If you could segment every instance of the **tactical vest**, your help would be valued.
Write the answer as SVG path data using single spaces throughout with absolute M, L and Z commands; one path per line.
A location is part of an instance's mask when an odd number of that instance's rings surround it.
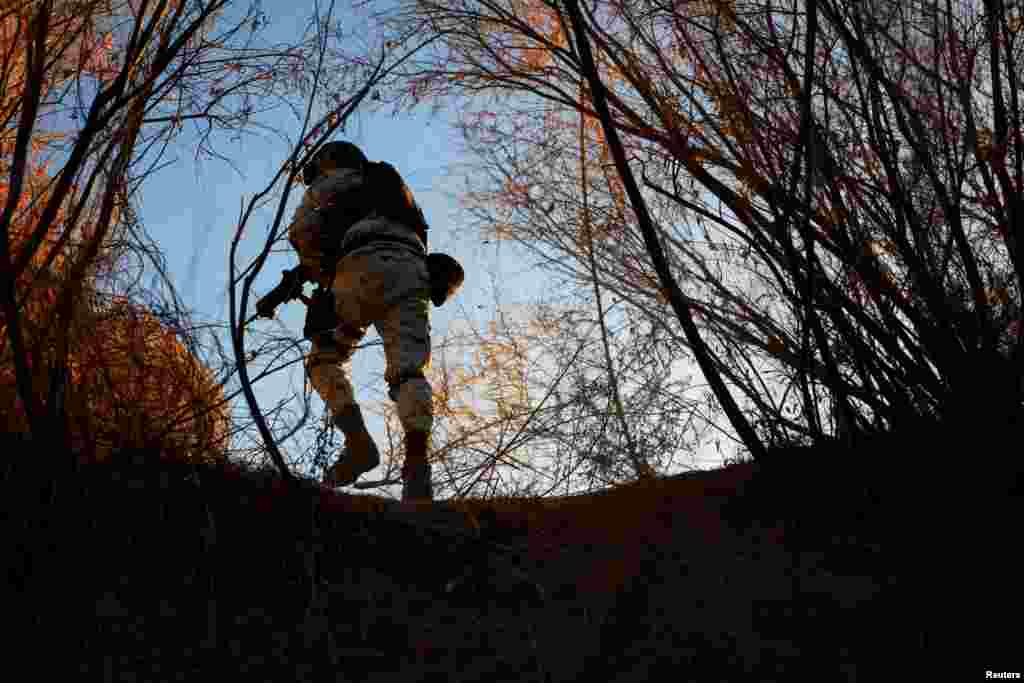
M 325 221 L 320 232 L 321 240 L 322 270 L 332 272 L 338 261 L 343 257 L 342 246 L 347 231 L 358 222 L 373 215 L 389 219 L 407 226 L 414 231 L 426 248 L 428 226 L 422 211 L 396 169 L 386 162 L 367 162 L 363 169 L 363 182 L 347 192 L 334 197 L 331 203 L 320 208 Z

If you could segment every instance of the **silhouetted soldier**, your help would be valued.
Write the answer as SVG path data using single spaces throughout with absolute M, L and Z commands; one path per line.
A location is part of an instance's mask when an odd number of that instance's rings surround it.
M 383 162 L 369 162 L 359 148 L 348 142 L 329 142 L 303 168 L 303 181 L 308 187 L 289 227 L 289 240 L 300 256 L 300 266 L 288 272 L 276 290 L 256 304 L 260 316 L 271 317 L 278 302 L 298 297 L 303 282 L 315 282 L 320 286 L 308 306 L 304 335 L 313 342 L 305 366 L 313 387 L 331 410 L 334 422 L 345 435 L 345 445 L 336 463 L 328 469 L 324 482 L 336 486 L 352 485 L 361 475 L 379 465 L 379 453 L 355 400 L 350 380 L 351 356 L 372 323 L 383 340 L 389 396 L 396 402 L 405 437 L 405 458 L 402 470 L 402 501 L 433 500 L 428 457 L 433 420 L 432 390 L 423 373 L 430 363 L 429 302 L 440 305 L 460 287 L 464 275 L 458 263 L 444 254 L 427 254 L 427 221 L 395 168 Z

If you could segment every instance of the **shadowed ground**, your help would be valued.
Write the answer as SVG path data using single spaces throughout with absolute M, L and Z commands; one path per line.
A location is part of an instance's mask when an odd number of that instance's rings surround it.
M 878 437 L 848 450 L 838 447 L 776 449 L 770 462 L 681 475 L 585 495 L 553 499 L 438 503 L 430 513 L 402 513 L 390 499 L 328 491 L 307 480 L 288 487 L 273 473 L 155 462 L 145 451 L 60 476 L 44 471 L 40 452 L 6 443 L 2 533 L 10 552 L 4 562 L 8 624 L 29 643 L 47 642 L 59 656 L 40 664 L 72 668 L 82 680 L 183 680 L 534 681 L 788 681 L 807 675 L 819 680 L 871 681 L 964 667 L 965 680 L 982 679 L 985 671 L 1019 671 L 1020 568 L 1010 560 L 1019 535 L 1021 479 L 1014 451 L 1005 451 L 1017 429 L 1013 424 L 981 430 L 922 428 L 900 437 Z M 1007 629 L 999 617 L 1008 615 L 1017 621 Z

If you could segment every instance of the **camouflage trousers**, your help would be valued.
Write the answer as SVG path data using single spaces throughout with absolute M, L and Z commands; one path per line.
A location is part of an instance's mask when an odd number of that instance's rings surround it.
M 349 254 L 338 263 L 332 288 L 338 322 L 332 333 L 315 338 L 305 364 L 312 386 L 335 415 L 356 403 L 350 378 L 352 356 L 371 323 L 382 337 L 386 361 L 385 378 L 389 386 L 389 396 L 398 405 L 398 416 L 405 431 L 430 431 L 433 423 L 432 390 L 424 375 L 431 358 L 429 315 L 430 293 L 429 275 L 423 257 L 401 247 L 371 245 Z

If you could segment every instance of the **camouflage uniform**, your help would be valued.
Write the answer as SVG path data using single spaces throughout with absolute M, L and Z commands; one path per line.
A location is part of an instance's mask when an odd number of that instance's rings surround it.
M 343 253 L 355 245 L 361 245 L 338 261 L 332 282 L 329 275 L 320 275 L 320 285 L 333 291 L 337 324 L 332 335 L 315 337 L 305 365 L 313 387 L 336 416 L 356 404 L 350 379 L 352 354 L 371 323 L 382 337 L 386 360 L 385 378 L 390 387 L 389 396 L 397 402 L 400 421 L 405 432 L 430 432 L 433 423 L 432 390 L 423 373 L 430 365 L 430 282 L 425 260 L 426 246 L 411 228 L 401 223 L 372 214 L 348 228 L 342 243 Z M 356 169 L 342 168 L 328 171 L 317 178 L 307 190 L 289 226 L 289 240 L 299 254 L 301 263 L 312 273 L 320 273 L 319 219 L 315 214 L 331 197 L 363 182 L 363 174 Z

